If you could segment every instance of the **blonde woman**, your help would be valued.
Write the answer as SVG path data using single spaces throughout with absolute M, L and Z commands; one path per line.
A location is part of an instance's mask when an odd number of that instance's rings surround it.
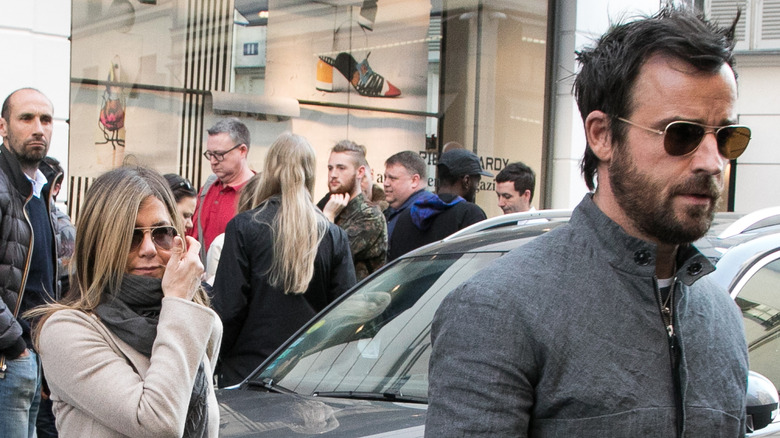
M 91 186 L 79 215 L 71 292 L 62 302 L 34 310 L 33 315 L 40 317 L 35 334 L 44 370 L 51 392 L 58 431 L 62 437 L 109 437 L 132 436 L 176 437 L 217 437 L 219 424 L 219 413 L 210 378 L 220 343 L 221 324 L 199 285 L 203 268 L 198 257 L 199 243 L 191 237 L 181 240 L 183 229 L 172 194 L 165 179 L 152 169 L 123 167 L 111 171 L 97 178 Z
M 347 237 L 344 231 L 327 220 L 312 202 L 316 160 L 313 149 L 303 137 L 285 132 L 274 141 L 266 157 L 261 179 L 251 198 L 250 210 L 240 213 L 227 224 L 224 244 L 214 284 L 214 307 L 226 327 L 217 375 L 220 387 L 238 384 L 284 341 L 316 314 L 355 283 L 355 274 Z

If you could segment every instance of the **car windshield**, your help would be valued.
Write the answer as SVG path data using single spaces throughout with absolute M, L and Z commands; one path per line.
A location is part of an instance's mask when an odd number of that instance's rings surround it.
M 426 402 L 428 387 L 428 364 L 430 353 L 430 326 L 433 315 L 444 297 L 457 286 L 503 253 L 489 252 L 416 257 L 402 260 L 364 284 L 315 322 L 263 369 L 249 380 L 277 386 L 300 394 L 330 396 L 369 397 L 373 394 L 386 398 Z

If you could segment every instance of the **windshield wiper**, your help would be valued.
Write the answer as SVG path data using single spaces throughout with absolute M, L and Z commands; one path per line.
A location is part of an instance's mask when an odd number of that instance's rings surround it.
M 247 386 L 256 388 L 259 387 L 267 390 L 271 392 L 279 393 L 284 394 L 295 394 L 295 392 L 291 390 L 274 383 L 272 378 L 266 378 L 261 381 L 257 380 L 251 380 L 247 382 Z
M 411 396 L 406 396 L 399 393 L 393 393 L 387 392 L 383 393 L 348 391 L 335 391 L 331 392 L 316 392 L 312 394 L 313 396 L 339 398 L 374 400 L 397 402 L 421 403 L 426 404 L 428 403 L 427 397 Z

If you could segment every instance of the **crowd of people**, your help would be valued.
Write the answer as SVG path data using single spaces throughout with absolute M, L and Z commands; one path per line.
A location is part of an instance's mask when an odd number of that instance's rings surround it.
M 328 304 L 392 259 L 487 218 L 474 199 L 482 177 L 495 177 L 483 169 L 478 156 L 463 148 L 448 148 L 436 160 L 436 192 L 426 190 L 427 166 L 417 151 L 402 151 L 385 159 L 383 185 L 377 185 L 363 146 L 345 139 L 333 145 L 328 160 L 328 193 L 315 203 L 316 155 L 306 138 L 286 132 L 269 147 L 261 172 L 249 168 L 250 131 L 239 119 L 226 118 L 209 128 L 205 154 L 213 173 L 198 190 L 185 178 L 144 167 L 119 167 L 96 178 L 86 194 L 75 229 L 54 203 L 64 174 L 58 162 L 46 156 L 53 129 L 53 106 L 39 90 L 25 88 L 13 92 L 3 103 L 0 121 L 0 363 L 0 437 L 53 436 L 218 436 L 219 412 L 213 388 L 238 384 L 282 343 Z M 654 16 L 613 27 L 594 47 L 578 53 L 583 68 L 574 86 L 588 139 L 582 170 L 591 191 L 573 213 L 571 223 L 498 260 L 447 297 L 436 315 L 432 329 L 430 405 L 426 434 L 433 436 L 502 436 L 599 434 L 616 428 L 657 436 L 709 436 L 713 424 L 728 431 L 727 437 L 743 431 L 747 356 L 736 306 L 700 278 L 712 268 L 690 244 L 708 229 L 722 187 L 722 166 L 747 146 L 733 127 L 736 80 L 732 67 L 733 29 L 720 29 L 682 8 L 667 7 Z M 505 214 L 533 210 L 535 171 L 518 161 L 495 175 L 497 203 Z M 664 325 L 650 325 L 648 315 L 660 304 Z M 711 365 L 698 346 L 721 354 Z M 604 308 L 617 306 L 631 317 L 602 313 Z M 737 336 L 714 335 L 712 321 Z M 596 354 L 594 344 L 611 351 Z

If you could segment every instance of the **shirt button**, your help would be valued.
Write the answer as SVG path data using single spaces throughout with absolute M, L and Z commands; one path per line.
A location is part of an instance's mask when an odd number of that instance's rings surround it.
M 634 253 L 634 260 L 636 264 L 641 266 L 645 266 L 649 265 L 652 259 L 651 253 L 646 250 L 639 250 Z
M 697 262 L 695 262 L 688 266 L 687 270 L 688 274 L 692 276 L 696 276 L 700 274 L 702 271 L 702 267 L 701 263 Z

